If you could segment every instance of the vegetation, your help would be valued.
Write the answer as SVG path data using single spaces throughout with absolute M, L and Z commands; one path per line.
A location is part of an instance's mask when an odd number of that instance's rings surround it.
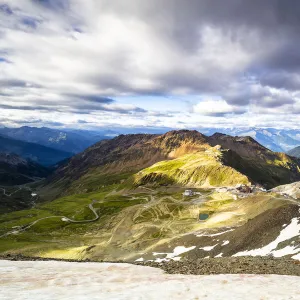
M 222 164 L 222 152 L 217 149 L 212 149 L 209 151 L 204 151 L 191 154 L 187 154 L 171 161 L 164 161 L 157 163 L 150 167 L 141 171 L 135 175 L 135 184 L 154 184 L 158 185 L 171 184 L 178 184 L 188 186 L 202 187 L 219 186 L 227 186 L 239 184 L 249 184 L 250 182 L 246 176 L 229 167 Z

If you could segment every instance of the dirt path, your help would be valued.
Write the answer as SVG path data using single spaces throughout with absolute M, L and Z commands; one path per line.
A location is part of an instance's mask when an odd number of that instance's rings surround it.
M 33 226 L 37 223 L 43 220 L 53 218 L 60 218 L 61 220 L 61 221 L 73 223 L 87 223 L 97 221 L 99 218 L 100 217 L 96 211 L 93 206 L 93 203 L 92 203 L 88 205 L 89 209 L 92 211 L 95 216 L 93 219 L 89 220 L 84 220 L 80 221 L 71 219 L 65 216 L 52 216 L 41 218 L 27 225 L 23 226 L 18 229 L 15 229 L 4 234 L 0 236 L 0 238 L 10 235 L 19 233 L 27 230 Z
M 22 187 L 18 189 L 10 194 L 6 194 L 6 189 L 5 189 L 1 187 L 0 190 L 4 191 L 3 192 L 3 195 L 10 197 L 14 194 L 21 190 L 22 188 Z

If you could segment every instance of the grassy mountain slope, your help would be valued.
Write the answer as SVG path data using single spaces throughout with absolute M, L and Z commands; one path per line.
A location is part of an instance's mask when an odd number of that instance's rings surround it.
M 130 183 L 129 177 L 159 162 L 166 161 L 162 166 L 169 169 L 167 161 L 177 160 L 173 163 L 177 164 L 184 155 L 198 153 L 198 162 L 207 158 L 206 150 L 212 149 L 212 146 L 221 145 L 224 150 L 230 149 L 222 155 L 222 173 L 216 166 L 210 175 L 211 184 L 219 185 L 222 176 L 224 185 L 226 176 L 223 172 L 227 166 L 228 178 L 233 178 L 232 168 L 244 175 L 253 183 L 259 183 L 270 189 L 279 184 L 289 183 L 300 179 L 299 161 L 282 153 L 275 153 L 267 149 L 248 137 L 242 138 L 216 134 L 211 137 L 207 137 L 196 131 L 182 130 L 178 131 L 172 131 L 162 135 L 137 134 L 133 135 L 121 135 L 111 140 L 104 140 L 94 145 L 83 152 L 73 157 L 65 164 L 61 166 L 47 182 L 44 187 L 45 193 L 50 199 L 60 195 L 66 195 L 74 193 L 82 193 L 100 190 L 104 186 L 124 180 Z M 146 180 L 159 181 L 164 184 L 175 182 L 182 184 L 187 183 L 191 186 L 193 182 L 197 186 L 206 179 L 205 174 L 211 172 L 212 164 L 205 167 L 203 162 L 201 168 L 195 168 L 192 174 L 192 168 L 185 170 L 178 168 L 173 178 L 168 178 L 168 172 L 164 172 L 164 176 L 159 178 L 155 176 Z M 230 184 L 239 181 L 227 179 Z M 55 195 L 51 195 L 51 190 L 56 191 Z M 193 180 L 188 179 L 192 175 Z
M 60 161 L 70 157 L 72 154 L 70 153 L 54 149 L 37 144 L 25 142 L 20 140 L 16 140 L 6 137 L 0 135 L 0 152 L 14 153 L 24 158 L 29 159 L 37 163 L 42 165 L 47 166 L 53 165 Z
M 287 152 L 288 155 L 300 158 L 300 146 L 297 147 Z
M 118 183 L 122 180 L 128 179 L 131 175 L 160 161 L 173 159 L 188 153 L 194 153 L 210 147 L 207 143 L 206 137 L 196 131 L 180 130 L 182 131 L 172 131 L 162 135 L 137 134 L 133 135 L 121 135 L 111 140 L 104 140 L 94 145 L 83 152 L 71 158 L 68 163 L 60 167 L 48 181 L 46 187 L 48 192 L 48 188 L 60 190 L 63 194 L 80 193 L 89 191 L 98 190 L 104 185 Z
M 230 186 L 240 184 L 250 184 L 250 182 L 246 176 L 236 171 L 235 169 L 223 164 L 223 155 L 226 156 L 226 151 L 221 151 L 217 146 L 204 151 L 200 151 L 192 154 L 187 154 L 170 161 L 161 161 L 141 171 L 134 176 L 136 185 L 155 184 L 153 185 L 175 184 L 183 186 L 201 187 L 224 186 Z
M 222 252 L 231 255 L 243 250 L 258 248 L 276 238 L 282 228 L 282 224 L 289 224 L 292 218 L 299 217 L 299 210 L 292 209 L 292 214 L 286 214 L 284 210 L 278 212 L 281 216 L 277 227 L 276 211 L 263 216 L 264 212 L 289 205 L 296 206 L 289 200 L 273 193 L 259 193 L 243 197 L 236 196 L 229 192 L 219 192 L 212 190 L 198 190 L 201 194 L 184 199 L 181 194 L 183 189 L 168 188 L 164 187 L 153 190 L 140 189 L 132 190 L 126 194 L 115 191 L 115 187 L 111 186 L 105 191 L 64 197 L 48 203 L 38 204 L 35 208 L 11 213 L 0 216 L 0 253 L 22 253 L 27 255 L 49 257 L 74 259 L 117 260 L 121 259 L 133 261 L 141 257 L 154 260 L 166 257 L 166 253 L 171 253 L 177 246 L 196 247 L 194 251 L 183 255 L 194 255 L 198 257 L 205 257 L 209 255 L 217 255 Z M 259 220 L 260 224 L 265 224 L 263 228 L 272 220 L 273 228 L 270 232 L 271 236 L 259 234 L 259 238 L 253 235 L 253 239 L 247 239 L 247 234 L 253 232 L 251 228 L 256 224 L 255 220 Z M 199 214 L 207 214 L 209 218 L 204 221 L 199 221 Z M 91 203 L 99 216 L 97 220 L 89 207 Z M 243 242 L 238 243 L 239 247 L 234 249 L 234 241 L 240 241 L 243 237 Z M 300 245 L 294 238 L 293 248 Z M 66 221 L 67 218 L 81 223 Z M 206 247 L 212 250 L 200 250 Z M 230 243 L 223 245 L 227 239 Z M 217 244 L 216 249 L 210 247 Z

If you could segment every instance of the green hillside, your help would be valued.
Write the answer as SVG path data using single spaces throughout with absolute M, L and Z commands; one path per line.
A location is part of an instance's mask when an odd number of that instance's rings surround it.
M 200 187 L 234 186 L 238 184 L 250 184 L 249 178 L 232 168 L 223 164 L 222 159 L 224 151 L 223 151 L 217 147 L 215 147 L 208 150 L 191 154 L 187 154 L 173 160 L 159 162 L 141 171 L 134 176 L 136 185 L 140 185 L 151 184 L 156 185 L 175 184 L 183 186 Z

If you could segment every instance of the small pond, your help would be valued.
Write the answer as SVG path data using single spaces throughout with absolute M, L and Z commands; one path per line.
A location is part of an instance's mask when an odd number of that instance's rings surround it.
M 201 213 L 199 216 L 199 220 L 201 221 L 206 220 L 209 216 L 209 214 Z

